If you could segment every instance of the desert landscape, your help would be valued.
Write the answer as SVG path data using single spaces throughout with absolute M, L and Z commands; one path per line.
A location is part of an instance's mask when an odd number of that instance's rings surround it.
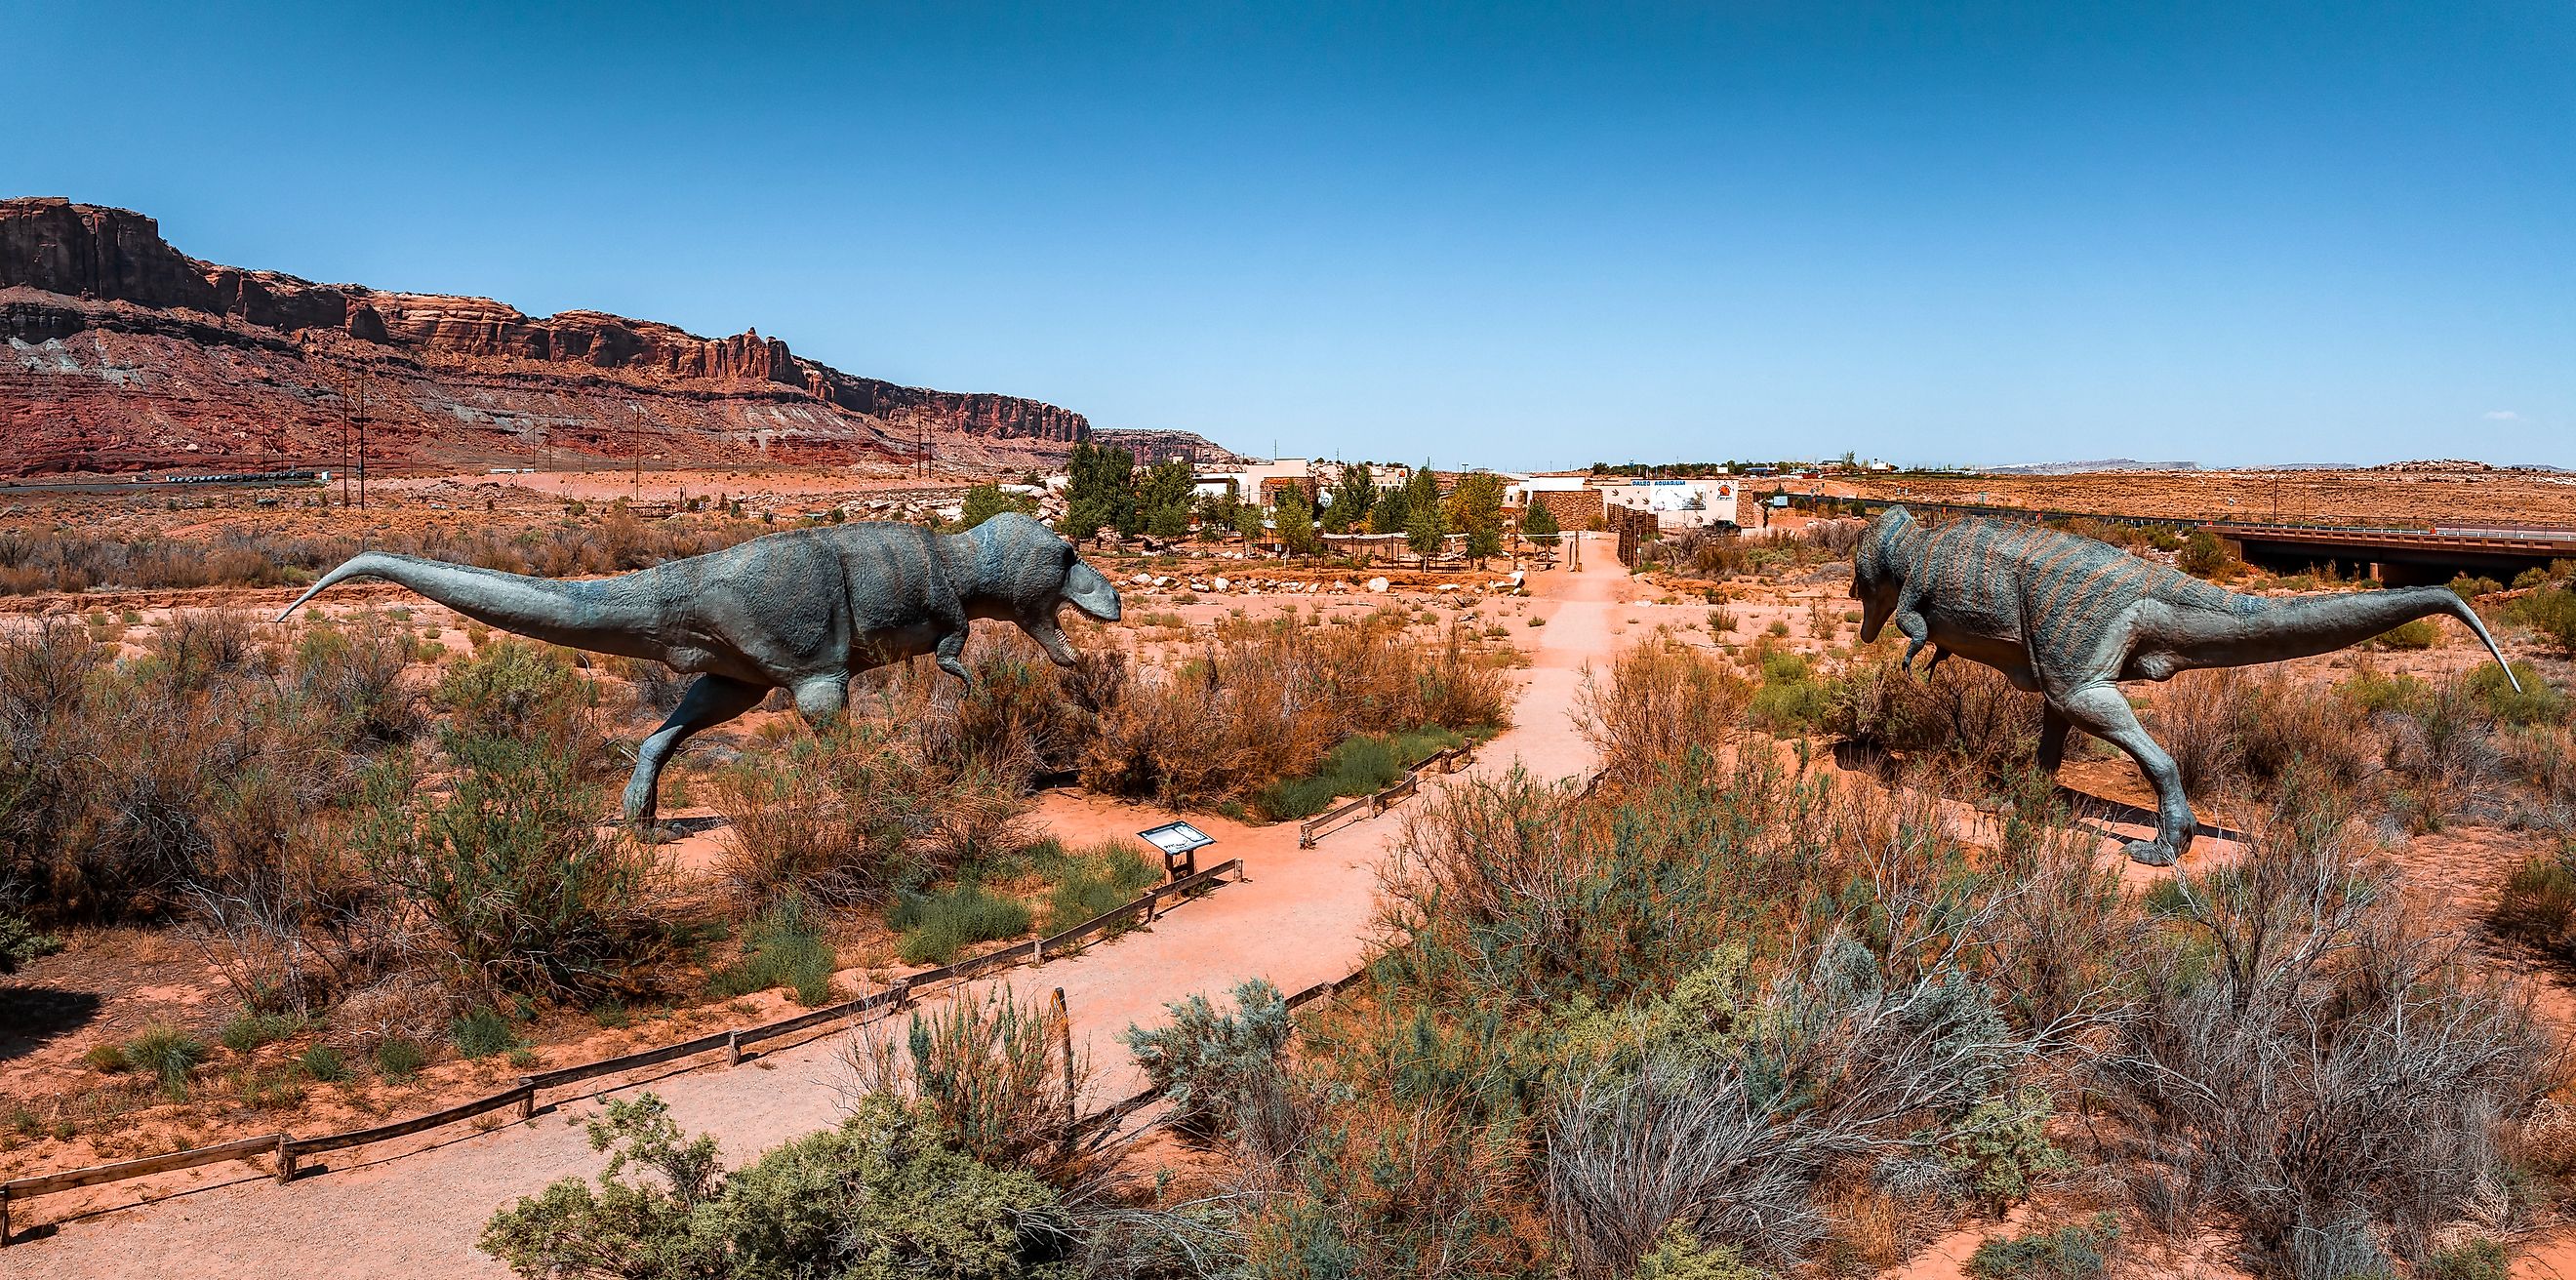
M 0 1277 L 624 1280 L 2576 1280 L 2576 144 L 2576 13 L 2565 6 L 1424 5 L 212 6 L 135 2 L 14 22 L 0 292 Z
M 1092 1111 L 1132 1096 L 1096 1147 L 983 1149 L 989 1166 L 1048 1178 L 1124 1224 L 1087 1238 L 1085 1266 L 1189 1271 L 1172 1242 L 1256 1259 L 1315 1211 L 1370 1224 L 1367 1249 L 1414 1249 L 1412 1232 L 1588 1266 L 1569 1247 L 1697 1257 L 1672 1232 L 1624 1246 L 1553 1217 L 1592 1192 L 1509 1171 L 1526 1147 L 1416 1147 L 1398 1177 L 1445 1197 L 1356 1218 L 1326 1154 L 1422 1107 L 1474 1108 L 1467 1076 L 1410 1102 L 1380 1075 L 1378 1037 L 1500 1035 L 1473 1010 L 1526 1001 L 1538 1020 L 1513 1034 L 1610 1037 L 1603 1048 L 1545 1050 L 1530 1083 L 1552 1106 L 1607 1106 L 1545 1056 L 1723 1033 L 1719 1005 L 1791 994 L 1852 918 L 1794 905 L 1808 893 L 1893 895 L 1881 946 L 1931 947 L 1910 982 L 1974 982 L 2006 1056 L 1956 1083 L 1982 1093 L 1910 1100 L 1834 1131 L 1806 1107 L 1765 1121 L 1741 1140 L 1827 1144 L 1711 1169 L 1714 1185 L 1783 1198 L 1798 1234 L 1724 1244 L 1738 1264 L 1991 1275 L 1996 1250 L 2100 1251 L 2115 1234 L 2158 1269 L 2264 1271 L 2264 1248 L 2298 1248 L 2252 1215 L 2297 1212 L 2168 1143 L 2216 1122 L 2152 1081 L 2214 1071 L 2283 1073 L 2228 1106 L 2296 1106 L 2360 1127 L 2336 1141 L 2397 1142 L 2376 1105 L 2341 1111 L 2336 1089 L 2464 1090 L 2410 1136 L 2479 1145 L 2440 1178 L 2422 1161 L 2316 1173 L 2386 1218 L 2426 1258 L 2482 1258 L 2542 1275 L 2565 1248 L 2553 1180 L 2568 1170 L 2561 1045 L 2576 1018 L 2565 967 L 2571 593 L 2564 570 L 2517 583 L 2460 582 L 2515 660 L 2524 694 L 2455 625 L 2415 624 L 2352 651 L 2137 690 L 2147 720 L 2186 765 L 2204 830 L 2179 871 L 2135 866 L 2117 850 L 2150 828 L 2155 803 L 2135 764 L 2081 737 L 2056 790 L 2030 773 L 2036 702 L 1987 670 L 1897 671 L 1894 630 L 1864 645 L 1850 576 L 1860 521 L 1783 513 L 1754 531 L 1688 531 L 1644 543 L 1633 565 L 1606 533 L 1530 538 L 1524 528 L 1481 567 L 1465 552 L 1301 555 L 1195 516 L 1168 540 L 1102 530 L 1083 555 L 1121 589 L 1113 624 L 1067 615 L 1082 665 L 1059 670 L 1006 626 L 976 628 L 963 688 L 923 660 L 879 670 L 855 689 L 848 721 L 817 731 L 782 699 L 695 740 L 665 779 L 661 826 L 615 822 L 611 791 L 629 744 L 676 704 L 683 677 L 657 665 L 526 643 L 387 583 L 351 583 L 284 624 L 272 619 L 320 569 L 366 546 L 563 577 L 596 576 L 699 553 L 780 529 L 888 516 L 951 526 L 994 485 L 836 469 L 434 474 L 380 479 L 364 510 L 316 484 L 18 494 L 0 526 L 19 558 L 2 598 L 12 769 L 13 938 L 0 1171 L 16 1179 L 240 1141 L 389 1124 L 507 1090 L 516 1081 L 895 988 L 1114 908 L 1166 877 L 1137 831 L 1184 819 L 1243 879 L 1161 909 L 1159 919 L 921 999 L 937 1035 L 987 1036 L 993 1071 L 1040 1071 L 1008 1097 L 972 1105 Z M 479 1216 L 597 1161 L 564 1120 L 639 1125 L 637 1104 L 712 1136 L 735 1165 L 831 1123 L 869 1089 L 945 1102 L 880 1018 L 749 1056 L 700 1055 L 300 1167 L 292 1185 L 274 1161 L 204 1166 L 25 1201 L 13 1211 L 19 1257 L 88 1275 L 138 1273 L 289 1244 L 374 1270 L 389 1263 L 544 1269 L 572 1220 Z M 2222 1042 L 2166 1041 L 2206 1009 L 2213 954 L 2308 1018 L 2296 993 L 2398 966 L 2353 1064 L 2273 1058 L 2237 1021 Z M 2051 478 L 1980 492 L 2182 521 L 2226 505 L 2242 477 Z M 1275 1037 L 1221 1102 L 1129 1027 Z M 1431 947 L 1566 946 L 1523 977 L 1422 967 Z M 2538 477 L 2460 478 L 2478 518 L 2544 523 Z M 1403 779 L 1407 765 L 1465 747 L 1418 794 L 1338 820 L 1310 842 L 1303 819 Z M 1600 1116 L 1515 1111 L 1409 1131 L 1440 1145 Z M 540 892 L 516 858 L 579 867 L 542 922 L 487 898 Z M 2375 584 L 2201 566 L 2234 591 L 2352 591 Z M 1632 876 L 1699 843 L 1702 906 Z M 1871 1072 L 1910 1070 L 1826 1041 L 1837 1092 L 1881 1088 Z M 2394 512 L 2422 482 L 2419 472 L 2344 473 Z M 2469 1059 L 2370 1056 L 2415 1051 L 2414 1020 L 2478 1048 Z M 2191 548 L 2155 527 L 2093 530 L 2176 564 Z M 1896 498 L 1952 493 L 1930 477 L 1824 483 Z M 1577 983 L 1578 1001 L 1452 987 L 1462 981 Z M 1263 1010 L 1279 993 L 1345 985 L 1295 1016 Z M 1785 911 L 1779 943 L 1750 948 L 1740 922 Z M 1063 1048 L 1031 992 L 1064 991 Z M 1877 1005 L 1836 1014 L 1814 1034 L 1854 1034 Z M 1964 874 L 1963 899 L 1903 897 Z

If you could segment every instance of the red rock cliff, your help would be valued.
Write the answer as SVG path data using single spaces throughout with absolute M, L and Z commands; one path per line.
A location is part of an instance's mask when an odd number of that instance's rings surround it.
M 171 248 L 148 216 L 53 198 L 0 199 L 0 334 L 12 347 L 0 360 L 0 472 L 105 470 L 328 457 L 339 427 L 337 389 L 355 375 L 377 388 L 389 450 L 378 464 L 446 465 L 522 454 L 533 445 L 617 455 L 641 405 L 659 451 L 682 463 L 898 454 L 925 428 L 948 456 L 989 446 L 1051 454 L 1091 436 L 1083 415 L 1040 401 L 994 394 L 939 392 L 844 374 L 754 332 L 710 340 L 667 325 L 583 310 L 536 318 L 489 299 L 391 292 L 205 263 Z

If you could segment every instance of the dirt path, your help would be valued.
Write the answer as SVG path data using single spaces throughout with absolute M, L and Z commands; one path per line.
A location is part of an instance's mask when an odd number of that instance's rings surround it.
M 590 1177 L 601 1164 L 570 1119 L 593 1113 L 598 1103 L 585 1097 L 487 1133 L 453 1128 L 328 1164 L 330 1171 L 283 1189 L 241 1164 L 216 1165 L 162 1184 L 130 1183 L 52 1232 L 0 1251 L 0 1275 L 95 1277 L 258 1274 L 266 1276 L 507 1275 L 473 1245 L 492 1210 L 563 1176 Z M 1290 991 L 1351 972 L 1365 951 L 1377 865 L 1401 828 L 1401 810 L 1329 834 L 1315 850 L 1298 850 L 1294 824 L 1248 828 L 1210 821 L 1217 857 L 1243 857 L 1250 879 L 1183 907 L 1151 928 L 1010 978 L 1023 994 L 1063 987 L 1079 1041 L 1092 1056 L 1100 1098 L 1129 1095 L 1143 1084 L 1117 1035 L 1132 1022 L 1160 1022 L 1163 1003 L 1193 992 L 1219 993 L 1256 975 Z M 1498 773 L 1518 761 L 1542 776 L 1568 776 L 1588 769 L 1592 754 L 1568 721 L 1586 662 L 1606 656 L 1614 642 L 1613 615 L 1630 585 L 1604 545 L 1584 573 L 1550 572 L 1531 582 L 1547 613 L 1514 714 L 1517 726 L 1485 747 L 1472 773 Z M 834 1035 L 732 1067 L 701 1067 L 619 1092 L 649 1088 L 668 1101 L 683 1127 L 717 1133 L 732 1161 L 837 1120 L 844 1080 Z M 1160 810 L 1057 795 L 1039 806 L 1038 819 L 1069 837 L 1137 830 L 1163 819 Z M 38 1200 L 17 1208 L 19 1224 L 50 1219 L 68 1204 Z

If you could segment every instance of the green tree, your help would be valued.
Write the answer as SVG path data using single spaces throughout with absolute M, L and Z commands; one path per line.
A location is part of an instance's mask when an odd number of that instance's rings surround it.
M 1315 526 L 1315 510 L 1304 488 L 1300 486 L 1290 486 L 1282 491 L 1273 515 L 1284 551 L 1293 556 L 1309 556 L 1319 553 L 1322 544 Z
M 1144 530 L 1159 538 L 1179 538 L 1189 532 L 1195 481 L 1194 467 L 1184 459 L 1173 459 L 1147 469 L 1137 485 L 1136 500 L 1138 522 Z
M 953 528 L 957 530 L 971 529 L 1003 512 L 1014 511 L 1026 514 L 1035 512 L 1035 503 L 1030 497 L 1005 491 L 995 484 L 987 483 L 971 487 L 963 501 L 961 515 Z
M 1534 538 L 1556 537 L 1562 531 L 1560 523 L 1549 508 L 1535 500 L 1536 495 L 1532 495 L 1533 499 L 1523 520 L 1522 528 L 1525 535 Z
M 1329 509 L 1345 528 L 1360 526 L 1369 516 L 1380 495 L 1373 478 L 1373 467 L 1364 461 L 1356 464 L 1345 464 L 1332 492 L 1334 501 Z
M 1501 510 L 1503 486 L 1501 478 L 1491 473 L 1478 472 L 1465 475 L 1447 499 L 1446 515 L 1449 525 L 1466 535 L 1468 554 L 1476 559 L 1480 567 L 1485 558 L 1500 553 L 1502 528 Z
M 1400 488 L 1380 493 L 1373 502 L 1369 517 L 1369 531 L 1378 534 L 1404 532 L 1408 526 L 1410 515 L 1410 501 L 1406 488 Z
M 1427 461 L 1409 478 L 1403 492 L 1407 509 L 1404 528 L 1409 546 L 1426 565 L 1428 557 L 1441 549 L 1448 531 L 1436 477 Z
M 1139 530 L 1133 456 L 1129 450 L 1102 448 L 1087 442 L 1076 444 L 1070 459 L 1066 515 L 1058 522 L 1058 531 L 1078 542 L 1094 537 L 1104 526 L 1130 536 Z

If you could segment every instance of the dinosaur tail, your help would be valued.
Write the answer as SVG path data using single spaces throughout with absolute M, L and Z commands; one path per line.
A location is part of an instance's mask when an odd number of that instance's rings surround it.
M 532 577 L 386 552 L 364 552 L 335 567 L 278 615 L 281 622 L 309 600 L 334 585 L 353 578 L 376 578 L 392 581 L 468 617 L 523 636 L 582 649 L 645 658 L 661 657 L 661 647 L 652 637 L 660 630 L 650 591 L 641 589 L 640 579 L 655 570 L 604 580 L 564 581 Z
M 2258 608 L 2240 608 L 2219 634 L 2185 646 L 2192 666 L 2233 666 L 2303 657 L 2330 652 L 2367 640 L 2408 622 L 2437 615 L 2453 617 L 2465 624 L 2482 642 L 2517 692 L 2522 688 L 2504 655 L 2471 605 L 2447 587 L 2431 586 L 2279 598 L 2236 597 L 2260 603 Z

